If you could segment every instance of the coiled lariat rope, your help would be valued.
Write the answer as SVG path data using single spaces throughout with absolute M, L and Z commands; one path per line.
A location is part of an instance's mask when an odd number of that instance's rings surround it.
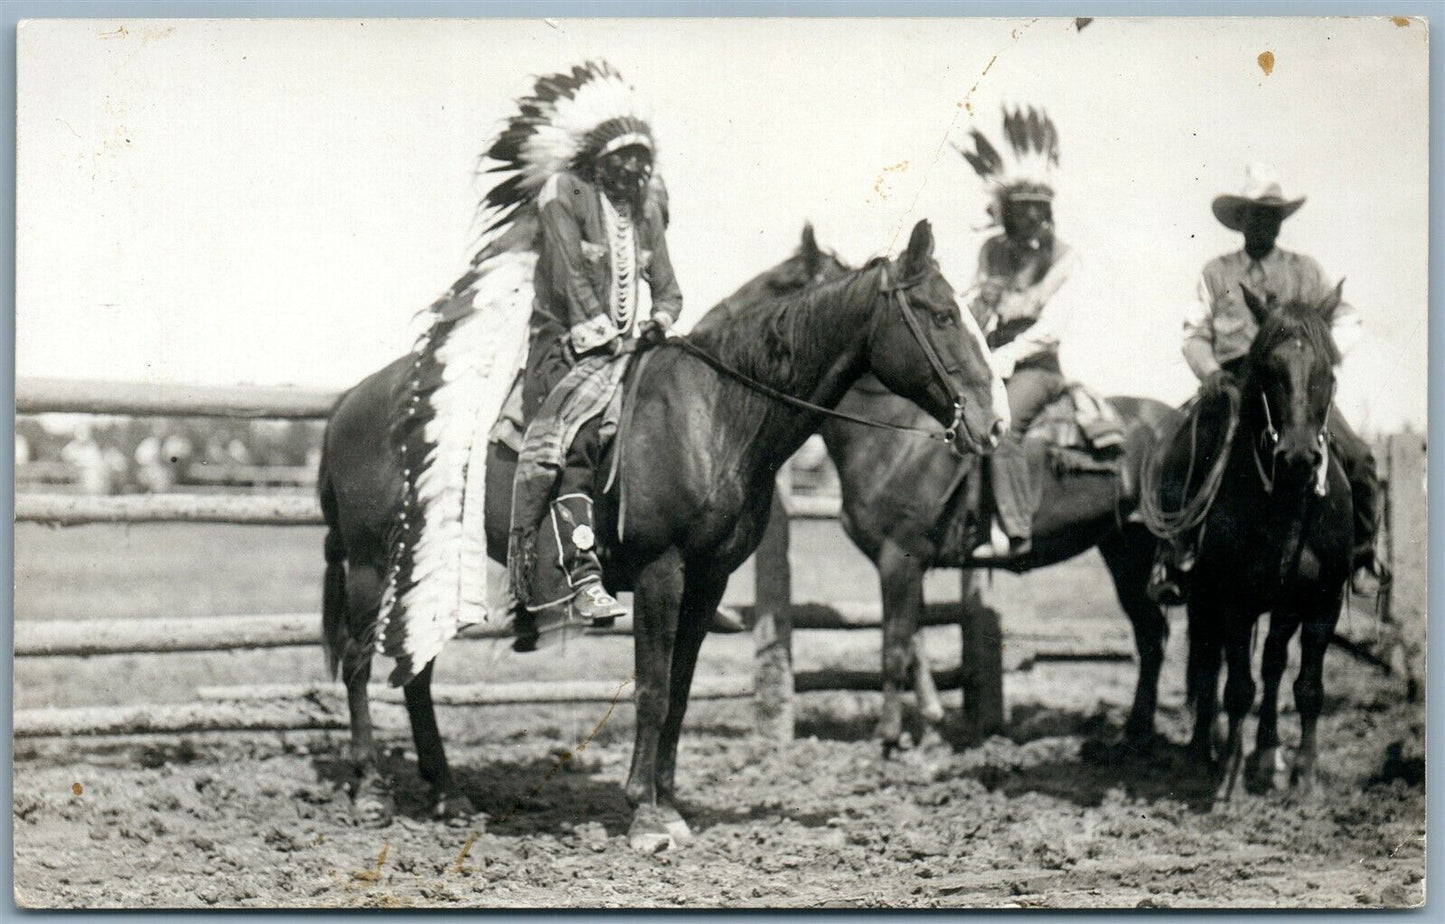
M 1190 446 L 1189 465 L 1183 484 L 1186 497 L 1178 510 L 1168 511 L 1162 508 L 1159 493 L 1162 466 L 1157 464 L 1156 456 L 1173 442 L 1173 435 L 1151 447 L 1141 471 L 1140 511 L 1150 532 L 1160 538 L 1171 542 L 1202 525 L 1219 491 L 1239 423 L 1241 400 L 1240 390 L 1231 386 L 1224 390 L 1230 408 L 1223 436 L 1219 444 L 1216 457 L 1204 477 L 1197 492 L 1192 497 L 1187 494 L 1199 456 L 1199 426 L 1201 395 L 1194 396 L 1179 409 L 1190 428 Z

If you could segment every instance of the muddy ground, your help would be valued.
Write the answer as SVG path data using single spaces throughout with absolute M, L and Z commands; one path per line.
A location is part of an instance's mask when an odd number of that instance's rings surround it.
M 1208 787 L 1167 743 L 1148 756 L 1123 755 L 1104 746 L 1119 717 L 1109 706 L 1086 714 L 1059 704 L 1061 686 L 1087 690 L 1091 667 L 1050 668 L 1044 696 L 1016 689 L 1010 733 L 971 749 L 923 748 L 885 764 L 869 734 L 874 697 L 829 694 L 805 697 L 800 740 L 789 746 L 762 745 L 748 734 L 744 704 L 701 704 L 684 742 L 678 781 L 697 840 L 672 852 L 641 856 L 627 847 L 628 808 L 619 792 L 630 750 L 630 718 L 617 715 L 579 757 L 559 766 L 558 751 L 576 745 L 556 725 L 519 727 L 517 714 L 473 735 L 447 729 L 464 790 L 485 816 L 446 824 L 428 819 L 401 728 L 391 762 L 402 815 L 384 831 L 352 826 L 339 736 L 260 736 L 64 746 L 23 746 L 14 776 L 17 901 L 31 907 L 769 906 L 774 907 L 1366 907 L 1415 905 L 1423 899 L 1425 793 L 1418 779 L 1421 732 L 1415 712 L 1372 683 L 1325 718 L 1320 792 L 1302 801 L 1283 791 L 1210 806 Z M 1161 724 L 1174 740 L 1183 740 L 1185 716 L 1168 709 Z M 1404 761 L 1386 768 L 1384 742 L 1404 741 Z
M 1210 784 L 1183 758 L 1183 625 L 1174 623 L 1158 725 L 1165 739 L 1147 755 L 1111 748 L 1130 700 L 1134 667 L 1126 663 L 1042 664 L 1005 680 L 1011 715 L 1007 734 L 971 748 L 943 745 L 914 750 L 886 764 L 871 734 L 879 699 L 873 694 L 810 694 L 799 698 L 799 740 L 787 747 L 756 740 L 747 701 L 695 703 L 684 734 L 677 782 L 696 841 L 675 851 L 643 856 L 627 848 L 628 810 L 620 791 L 631 749 L 632 708 L 624 699 L 579 756 L 560 762 L 606 714 L 606 705 L 442 710 L 441 721 L 452 761 L 479 816 L 449 823 L 428 818 L 401 711 L 377 707 L 401 812 L 392 826 L 377 831 L 351 824 L 342 733 L 308 733 L 17 741 L 14 771 L 15 898 L 27 907 L 992 907 L 1396 907 L 1417 905 L 1424 897 L 1423 704 L 1406 703 L 1402 684 L 1334 652 L 1328 659 L 1319 791 L 1303 800 L 1286 790 L 1212 805 Z M 163 659 L 49 659 L 17 663 L 15 696 L 22 706 L 186 699 L 193 685 L 220 676 L 277 682 L 315 680 L 320 654 L 308 652 Z M 17 543 L 18 616 L 67 616 L 53 601 L 105 608 L 55 584 L 49 533 Z M 1030 577 L 1034 606 L 1088 610 L 1099 619 L 1119 620 L 1097 562 L 1055 568 L 1048 582 Z M 550 660 L 494 661 L 515 675 L 626 671 L 628 643 L 618 638 Z M 722 675 L 747 668 L 750 639 L 710 638 L 701 670 Z M 798 640 L 801 664 L 816 646 L 876 656 L 877 633 L 848 633 L 839 643 Z M 439 680 L 451 683 L 476 674 L 478 661 L 459 645 Z M 1287 682 L 1283 698 L 1286 746 L 1299 736 Z M 957 694 L 944 694 L 952 709 L 944 736 L 957 740 Z M 186 601 L 156 599 L 151 605 L 179 609 Z

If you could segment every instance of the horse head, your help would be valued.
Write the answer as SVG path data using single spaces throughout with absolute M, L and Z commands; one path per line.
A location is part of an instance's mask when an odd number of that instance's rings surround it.
M 995 446 L 1010 424 L 1004 383 L 992 365 L 985 339 L 971 313 L 960 309 L 954 289 L 941 272 L 933 255 L 934 241 L 930 223 L 924 219 L 914 227 L 907 249 L 895 260 L 888 263 L 884 296 L 875 307 L 868 347 L 869 370 L 891 391 L 908 398 L 955 432 L 962 451 L 987 452 Z
M 1243 398 L 1246 415 L 1258 421 L 1256 451 L 1273 449 L 1273 470 L 1292 484 L 1303 484 L 1325 461 L 1325 429 L 1337 385 L 1334 367 L 1341 358 L 1331 334 L 1331 322 L 1341 302 L 1343 281 L 1318 303 L 1298 302 L 1276 304 L 1273 298 L 1266 300 L 1242 284 L 1243 299 L 1260 326 L 1250 352 Z
M 705 332 L 746 309 L 764 300 L 773 299 L 841 278 L 851 271 L 834 253 L 819 247 L 811 224 L 806 224 L 802 232 L 801 243 L 797 252 L 779 264 L 752 278 L 704 315 L 692 329 L 696 332 Z

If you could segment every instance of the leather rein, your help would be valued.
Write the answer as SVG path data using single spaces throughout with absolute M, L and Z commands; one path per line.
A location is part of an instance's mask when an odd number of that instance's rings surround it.
M 726 363 L 685 337 L 665 339 L 659 346 L 673 346 L 700 360 L 722 374 L 779 403 L 810 412 L 878 429 L 900 432 L 924 434 L 931 439 L 941 440 L 958 452 L 957 435 L 963 424 L 963 405 L 961 396 L 953 401 L 953 417 L 948 427 L 942 431 L 875 420 L 825 407 L 788 394 L 753 378 Z M 934 374 L 946 393 L 951 391 L 948 373 L 941 360 L 933 348 L 908 302 L 906 291 L 919 283 L 919 278 L 895 283 L 890 282 L 887 265 L 881 265 L 882 280 L 879 295 L 892 295 L 910 331 L 922 350 Z

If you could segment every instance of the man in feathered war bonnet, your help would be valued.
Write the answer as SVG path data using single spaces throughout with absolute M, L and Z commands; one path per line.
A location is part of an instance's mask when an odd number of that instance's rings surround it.
M 1198 280 L 1196 298 L 1187 308 L 1183 326 L 1183 355 L 1201 384 L 1201 397 L 1212 407 L 1229 388 L 1237 387 L 1259 326 L 1243 298 L 1243 285 L 1265 300 L 1322 304 L 1334 289 L 1316 260 L 1275 246 L 1283 222 L 1304 204 L 1305 198 L 1287 199 L 1268 166 L 1250 165 L 1241 195 L 1219 195 L 1211 205 L 1215 217 L 1226 227 L 1243 235 L 1243 249 L 1210 260 Z M 1351 483 L 1355 533 L 1351 585 L 1356 593 L 1375 594 L 1390 581 L 1389 569 L 1376 556 L 1380 487 L 1372 452 L 1332 402 L 1326 424 L 1333 451 Z M 1166 606 L 1184 603 L 1187 573 L 1192 567 L 1197 533 L 1162 543 L 1148 592 Z M 1182 426 L 1161 458 L 1161 496 L 1178 499 L 1185 493 L 1191 454 L 1189 428 Z M 1361 339 L 1362 327 L 1356 308 L 1341 300 L 1332 317 L 1331 334 L 1341 357 Z M 1211 417 L 1202 405 L 1201 427 Z
M 655 144 L 652 132 L 613 73 L 600 71 L 571 95 L 572 109 L 591 108 L 593 124 L 578 115 L 570 144 L 576 149 L 565 170 L 550 175 L 537 196 L 540 229 L 529 347 L 522 392 L 523 418 L 528 423 L 560 406 L 566 395 L 548 399 L 579 363 L 616 356 L 640 337 L 659 341 L 681 313 L 682 298 L 669 258 L 665 235 L 667 221 L 664 189 L 653 177 Z M 597 413 L 582 424 L 568 444 L 550 512 L 567 587 L 549 589 L 531 584 L 516 589 L 529 609 L 570 601 L 576 616 L 592 622 L 623 616 L 627 610 L 603 588 L 593 517 L 593 475 L 602 453 L 603 414 Z M 650 314 L 641 311 L 641 283 L 647 283 L 651 298 Z
M 981 248 L 970 308 L 986 334 L 995 365 L 1006 383 L 1012 426 L 991 458 L 992 489 L 998 517 L 991 527 L 991 539 L 972 554 L 979 559 L 1019 556 L 1031 549 L 1033 516 L 1039 500 L 1040 480 L 1033 475 L 1023 440 L 1031 424 L 1066 388 L 1057 353 L 1071 309 L 1071 290 L 1064 285 L 1078 273 L 1078 255 L 1055 235 L 1052 208 L 1054 192 L 1049 175 L 1059 158 L 1057 129 L 1045 113 L 1031 109 L 1004 112 L 1003 125 L 1011 163 L 977 130 L 972 132 L 975 150 L 959 150 L 983 180 L 991 198 L 989 214 L 1003 232 L 988 239 Z

